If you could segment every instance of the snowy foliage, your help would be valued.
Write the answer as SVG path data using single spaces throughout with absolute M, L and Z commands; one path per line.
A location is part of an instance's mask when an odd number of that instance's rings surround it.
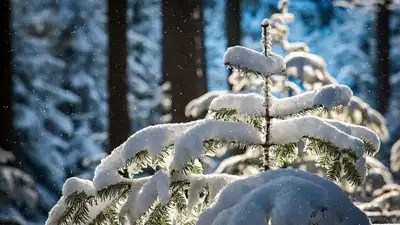
M 236 69 L 245 70 L 250 77 L 262 73 L 266 82 L 265 95 L 261 98 L 255 94 L 241 95 L 223 95 L 211 101 L 212 113 L 206 119 L 180 124 L 166 124 L 151 126 L 136 132 L 104 159 L 96 169 L 93 181 L 74 178 L 67 180 L 63 188 L 63 196 L 50 212 L 46 225 L 61 224 L 101 224 L 106 221 L 119 224 L 127 220 L 131 224 L 194 224 L 200 214 L 199 224 L 203 224 L 201 213 L 216 199 L 225 201 L 224 192 L 219 193 L 221 189 L 228 191 L 230 182 L 242 183 L 239 177 L 222 174 L 204 175 L 200 161 L 207 155 L 213 155 L 224 146 L 231 145 L 243 148 L 263 149 L 264 157 L 264 168 L 269 168 L 270 163 L 297 157 L 297 143 L 304 140 L 307 144 L 306 150 L 316 156 L 320 165 L 328 168 L 328 176 L 335 180 L 344 178 L 354 185 L 358 185 L 364 181 L 366 173 L 366 154 L 373 154 L 379 150 L 379 145 L 373 137 L 373 132 L 366 128 L 360 129 L 344 124 L 326 121 L 314 116 L 297 116 L 320 106 L 329 109 L 349 103 L 352 93 L 349 88 L 339 85 L 327 86 L 313 92 L 282 99 L 276 99 L 269 105 L 271 95 L 268 91 L 268 76 L 285 68 L 284 59 L 274 61 L 275 54 L 270 51 L 269 36 L 264 25 L 262 34 L 263 55 L 254 51 L 233 51 L 236 58 L 229 65 Z M 294 210 L 298 204 L 309 204 L 302 213 L 296 214 L 296 221 L 310 221 L 316 223 L 324 218 L 324 211 L 328 208 L 329 219 L 335 219 L 335 225 L 344 220 L 363 223 L 368 220 L 362 212 L 356 211 L 349 199 L 333 198 L 330 203 L 326 192 L 344 195 L 342 192 L 329 187 L 332 183 L 318 185 L 312 180 L 308 181 L 296 178 L 281 180 L 277 187 L 276 183 L 268 187 L 268 180 L 256 177 L 248 178 L 265 185 L 246 196 L 244 192 L 253 191 L 245 180 L 243 186 L 248 189 L 233 186 L 233 190 L 239 191 L 236 196 L 230 196 L 229 200 L 243 198 L 240 204 L 218 216 L 214 224 L 225 224 L 226 218 L 240 224 L 242 219 L 257 224 L 265 223 L 266 218 L 271 212 L 263 212 L 262 208 L 274 206 L 281 210 L 284 205 L 276 203 L 284 190 L 280 185 L 287 187 L 289 192 L 296 196 L 304 188 L 313 190 L 298 197 L 298 200 L 289 205 Z M 289 225 L 290 221 L 281 218 L 285 211 L 279 210 L 279 214 L 272 216 L 272 222 L 276 224 Z M 140 172 L 150 166 L 156 172 L 152 175 L 140 178 Z M 250 56 L 267 58 L 250 64 L 241 58 Z M 241 120 L 235 117 L 237 111 L 249 120 Z M 336 203 L 347 207 L 340 209 L 331 209 Z M 251 200 L 262 197 L 263 201 L 259 204 Z M 282 100 L 290 103 L 306 102 L 303 104 L 281 104 Z M 265 64 L 269 66 L 266 70 L 259 71 Z M 230 218 L 225 217 L 231 212 L 235 213 Z M 279 174 L 279 170 L 267 174 Z M 275 114 L 269 116 L 270 108 Z M 350 210 L 354 211 L 350 214 L 345 214 Z M 232 48 L 225 55 L 232 53 Z M 273 157 L 269 158 L 270 150 Z M 262 25 L 268 24 L 263 20 Z M 369 146 L 372 150 L 366 151 Z
M 370 224 L 368 217 L 359 209 L 350 200 L 340 189 L 337 185 L 321 177 L 303 171 L 288 169 L 281 169 L 264 172 L 232 183 L 222 190 L 218 196 L 215 203 L 200 216 L 197 225 L 204 225 L 210 224 L 217 225 L 231 225 L 248 223 L 256 225 L 262 225 L 267 224 L 267 218 L 271 219 L 272 224 L 282 225 L 297 224 L 345 224 L 349 225 L 358 224 Z

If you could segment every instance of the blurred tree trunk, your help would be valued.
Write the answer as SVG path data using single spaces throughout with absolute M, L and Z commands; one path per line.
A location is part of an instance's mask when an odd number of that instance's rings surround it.
M 109 55 L 108 64 L 108 89 L 109 97 L 108 102 L 109 106 L 108 125 L 109 123 L 108 136 L 108 149 L 110 153 L 116 147 L 123 143 L 128 137 L 131 131 L 130 128 L 130 119 L 128 109 L 127 95 L 128 91 L 127 78 L 127 40 L 126 36 L 127 30 L 126 16 L 127 4 L 127 0 L 108 0 L 108 35 L 109 33 L 108 46 Z
M 0 147 L 8 150 L 12 150 L 14 132 L 13 125 L 12 97 L 12 83 L 12 65 L 13 67 L 12 58 L 12 51 L 11 28 L 11 0 L 3 0 L 3 12 L 2 16 L 3 26 L 2 33 L 3 31 L 2 45 L 3 45 L 2 49 L 4 58 L 1 60 L 3 65 L 2 68 L 3 71 L 0 77 L 0 103 L 1 107 L 0 124 Z
M 240 45 L 241 37 L 241 25 L 240 4 L 241 0 L 226 0 L 226 6 L 225 21 L 227 40 L 227 46 L 229 47 L 237 45 Z M 228 82 L 229 89 L 232 89 L 232 85 Z M 230 68 L 228 73 L 229 75 L 233 72 Z
M 189 101 L 205 93 L 207 88 L 206 75 L 205 71 L 203 25 L 203 0 L 162 0 L 163 36 L 162 44 L 163 50 L 162 66 L 163 76 L 163 82 L 171 82 L 171 93 L 172 105 L 171 109 L 172 117 L 172 122 L 184 122 L 188 120 L 184 112 L 185 107 Z
M 389 74 L 389 70 L 390 64 L 389 65 L 390 35 L 389 21 L 390 15 L 390 10 L 389 8 L 390 0 L 384 0 L 382 3 L 377 5 L 375 29 L 376 29 L 376 60 L 374 70 L 375 77 L 377 81 L 376 100 L 377 105 L 377 109 L 380 113 L 384 114 L 387 110 L 389 102 L 390 92 Z

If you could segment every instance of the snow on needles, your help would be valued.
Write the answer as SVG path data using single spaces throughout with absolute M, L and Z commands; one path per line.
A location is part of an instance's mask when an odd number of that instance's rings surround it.
M 47 220 L 45 221 L 45 225 L 56 225 L 58 224 L 61 217 L 65 211 L 66 209 L 66 205 L 65 198 L 66 197 L 62 196 L 57 203 L 53 207 L 49 212 Z
M 199 204 L 200 198 L 200 194 L 206 186 L 208 187 L 209 193 L 208 198 L 211 203 L 222 188 L 224 188 L 227 184 L 242 178 L 234 175 L 224 174 L 212 174 L 204 175 L 190 174 L 189 178 L 190 184 L 188 195 L 188 204 L 187 209 L 190 215 L 196 205 Z
M 281 56 L 271 52 L 268 58 L 261 53 L 254 50 L 240 46 L 235 46 L 233 47 L 229 47 L 225 53 L 223 60 L 224 65 L 231 66 L 235 68 L 245 69 L 253 71 L 258 74 L 262 74 L 263 76 L 267 76 L 280 73 L 285 70 L 286 64 L 284 60 Z
M 147 127 L 137 132 L 128 138 L 129 139 L 115 149 L 111 154 L 101 161 L 100 165 L 95 170 L 95 174 L 93 182 L 97 190 L 100 190 L 106 188 L 111 185 L 121 182 L 130 182 L 132 181 L 119 175 L 118 171 L 127 161 L 136 156 L 137 153 L 146 150 L 152 158 L 157 157 L 167 146 L 175 144 L 176 140 L 181 137 L 186 130 L 203 120 L 199 120 L 187 123 L 164 124 Z
M 109 187 L 111 185 L 121 182 L 129 182 L 132 180 L 122 177 L 118 172 L 118 170 L 123 166 L 123 162 L 121 158 L 121 152 L 125 144 L 124 142 L 123 144 L 118 147 L 115 149 L 113 151 L 110 155 L 105 158 L 101 160 L 101 162 L 96 168 L 94 174 L 93 183 L 96 189 L 99 190 Z
M 183 133 L 196 124 L 201 122 L 203 120 L 198 120 L 191 122 L 187 123 L 165 124 L 157 125 L 148 127 L 141 130 L 137 132 L 130 137 L 126 141 L 122 151 L 122 157 L 124 161 L 127 161 L 136 155 L 139 151 L 147 150 L 150 156 L 154 158 L 160 154 L 164 150 L 166 146 L 172 145 L 181 137 Z
M 175 146 L 175 153 L 169 169 L 180 170 L 190 159 L 197 158 L 203 154 L 203 141 L 211 140 L 220 141 L 233 141 L 242 142 L 250 144 L 262 144 L 262 139 L 260 133 L 252 126 L 250 124 L 234 122 L 229 122 L 213 120 L 204 120 L 193 127 L 184 134 L 178 141 Z
M 223 95 L 214 99 L 211 103 L 209 108 L 212 110 L 229 109 L 233 109 L 239 113 L 243 113 L 247 114 L 251 116 L 260 116 L 264 113 L 265 115 L 265 109 L 263 105 L 264 97 L 259 94 L 255 93 L 250 93 L 248 94 L 229 94 Z
M 333 143 L 341 149 L 349 149 L 355 152 L 358 159 L 364 155 L 364 142 L 358 138 L 349 135 L 341 131 L 335 127 L 315 116 L 305 116 L 297 118 L 292 118 L 285 120 L 274 120 L 273 125 L 271 131 L 271 142 L 275 144 L 297 143 L 301 138 L 306 137 L 311 137 L 328 142 Z
M 128 218 L 132 221 L 135 221 L 150 208 L 157 199 L 162 203 L 167 203 L 169 199 L 169 186 L 170 180 L 168 175 L 164 171 L 160 170 L 153 175 L 147 183 L 143 185 L 138 194 L 133 204 L 132 218 Z
M 372 144 L 374 152 L 370 155 L 372 155 L 376 154 L 379 151 L 381 142 L 377 134 L 371 130 L 366 127 L 357 125 L 349 124 L 341 121 L 329 119 L 325 119 L 324 121 L 336 127 L 342 131 L 348 134 L 359 138 L 363 140 Z
M 352 93 L 351 89 L 344 85 L 328 85 L 310 92 L 306 92 L 295 96 L 283 98 L 276 98 L 271 96 L 272 105 L 270 109 L 270 115 L 274 117 L 285 117 L 309 109 L 322 106 L 326 107 L 327 109 L 331 109 L 340 105 L 343 106 L 348 105 L 352 97 Z M 265 109 L 263 105 L 265 98 L 259 94 L 253 93 L 247 94 L 228 94 L 215 98 L 211 103 L 210 110 L 233 109 L 239 113 L 244 113 L 251 116 L 265 116 Z
M 344 106 L 348 105 L 352 97 L 352 93 L 351 89 L 344 85 L 327 85 L 323 87 L 310 92 L 306 92 L 301 94 L 290 97 L 278 99 L 274 99 L 272 102 L 272 106 L 270 111 L 272 116 L 277 117 L 282 117 L 300 112 L 309 109 L 322 106 L 326 107 L 327 109 L 331 109 L 338 106 Z
M 190 117 L 190 116 L 195 118 L 199 117 L 202 113 L 207 111 L 210 104 L 215 98 L 219 97 L 228 93 L 230 92 L 223 90 L 218 90 L 216 91 L 211 91 L 189 102 L 185 108 L 185 116 Z
M 273 225 L 294 224 L 307 224 L 311 221 L 315 224 L 350 225 L 359 224 L 370 224 L 368 217 L 361 210 L 356 207 L 348 197 L 337 185 L 330 181 L 317 175 L 294 169 L 279 169 L 265 172 L 233 182 L 223 189 L 219 194 L 215 203 L 200 215 L 197 225 L 233 225 L 244 224 L 263 225 L 267 224 L 266 218 L 271 217 L 271 221 Z
M 65 201 L 67 196 L 71 195 L 72 193 L 76 192 L 78 193 L 83 192 L 88 196 L 92 196 L 96 195 L 96 191 L 93 185 L 92 181 L 78 178 L 74 177 L 67 179 L 63 186 L 62 193 L 63 195 L 53 208 L 51 210 L 47 219 L 45 223 L 45 225 L 57 225 L 59 222 L 59 220 L 65 211 L 66 209 L 66 203 Z

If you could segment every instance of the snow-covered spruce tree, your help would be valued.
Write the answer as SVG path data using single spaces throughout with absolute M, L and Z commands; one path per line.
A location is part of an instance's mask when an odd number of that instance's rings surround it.
M 203 175 L 200 160 L 207 154 L 211 154 L 219 150 L 222 146 L 230 144 L 240 147 L 263 148 L 267 142 L 273 157 L 269 161 L 295 157 L 297 141 L 307 140 L 309 151 L 318 156 L 319 163 L 329 168 L 329 177 L 336 179 L 342 177 L 355 184 L 360 184 L 365 176 L 365 154 L 372 154 L 378 150 L 380 144 L 375 139 L 374 133 L 367 129 L 345 124 L 335 121 L 325 121 L 315 116 L 288 117 L 305 113 L 311 110 L 322 108 L 328 109 L 349 103 L 352 93 L 348 87 L 340 85 L 330 85 L 315 91 L 292 97 L 277 99 L 267 96 L 270 100 L 270 107 L 265 107 L 265 97 L 256 94 L 226 95 L 214 100 L 210 107 L 210 118 L 179 124 L 165 124 L 148 127 L 134 134 L 112 152 L 112 154 L 105 158 L 96 169 L 93 181 L 76 178 L 67 179 L 63 187 L 63 195 L 50 212 L 46 224 L 123 224 L 128 221 L 132 224 L 192 224 L 196 222 L 198 215 L 206 209 L 223 187 L 241 178 L 236 176 L 221 174 Z M 267 78 L 271 74 L 281 72 L 285 67 L 283 59 L 274 53 L 264 54 L 242 47 L 237 46 L 228 49 L 224 58 L 224 63 L 229 66 L 244 71 L 249 75 L 259 75 Z M 139 171 L 150 166 L 157 171 L 153 176 L 140 177 Z M 265 114 L 269 114 L 272 126 L 266 130 Z M 293 183 L 294 187 L 310 181 L 297 181 Z M 264 34 L 264 44 L 269 43 Z M 264 174 L 275 174 L 275 170 Z M 263 25 L 269 24 L 263 20 Z
M 284 76 L 271 76 L 270 79 L 272 84 L 271 88 L 272 92 L 284 97 L 289 95 L 298 94 L 304 90 L 311 91 L 326 85 L 340 83 L 328 72 L 326 62 L 321 56 L 307 52 L 309 48 L 307 44 L 302 42 L 296 43 L 289 42 L 287 35 L 289 31 L 288 24 L 294 21 L 294 15 L 287 12 L 287 7 L 288 1 L 282 0 L 279 5 L 280 13 L 276 13 L 271 16 L 271 34 L 272 44 L 281 46 L 288 54 L 284 57 L 287 67 Z M 353 96 L 349 106 L 339 111 L 332 111 L 315 114 L 321 117 L 340 120 L 348 123 L 365 126 L 377 133 L 382 140 L 388 139 L 389 133 L 383 116 L 360 98 Z M 262 77 L 250 76 L 244 76 L 239 72 L 233 72 L 229 78 L 233 92 L 247 92 L 252 91 L 261 92 L 264 85 Z M 200 116 L 206 110 L 213 99 L 226 93 L 225 91 L 211 91 L 190 102 L 186 108 L 186 115 L 196 118 Z M 302 82 L 300 87 L 295 82 L 288 80 L 290 79 Z

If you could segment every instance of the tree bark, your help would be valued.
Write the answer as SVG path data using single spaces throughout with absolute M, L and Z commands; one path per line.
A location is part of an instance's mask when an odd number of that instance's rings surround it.
M 377 82 L 376 97 L 376 106 L 378 111 L 383 114 L 387 111 L 389 102 L 390 92 L 389 74 L 389 70 L 390 62 L 389 64 L 390 36 L 390 30 L 389 25 L 390 11 L 389 6 L 390 0 L 385 0 L 383 4 L 378 4 L 376 14 L 376 60 L 374 70 L 375 77 Z
M 1 60 L 3 65 L 2 68 L 3 71 L 0 77 L 0 103 L 1 107 L 0 124 L 0 147 L 4 149 L 11 150 L 13 149 L 14 135 L 13 123 L 12 96 L 13 90 L 12 73 L 13 73 L 12 69 L 13 65 L 12 54 L 11 26 L 11 0 L 3 0 L 3 12 L 2 16 L 3 26 L 2 33 L 3 31 L 2 45 L 3 45 L 2 49 L 4 58 Z
M 127 0 L 108 0 L 108 34 L 109 32 L 108 47 L 109 54 L 108 63 L 108 89 L 109 97 L 108 102 L 109 106 L 108 121 L 109 125 L 108 134 L 108 149 L 110 153 L 113 149 L 121 144 L 128 138 L 131 131 L 130 128 L 130 119 L 128 109 L 127 95 L 128 91 L 127 76 L 127 40 L 126 36 L 127 30 L 126 16 Z
M 233 46 L 240 45 L 241 37 L 241 25 L 240 4 L 241 0 L 226 0 L 226 14 L 225 21 L 227 40 L 227 46 L 229 47 Z M 233 72 L 230 68 L 228 71 L 228 76 Z M 228 82 L 228 86 L 230 90 L 232 89 L 232 85 Z
M 185 107 L 189 101 L 205 93 L 207 89 L 204 54 L 203 21 L 203 2 L 200 0 L 162 0 L 163 36 L 162 44 L 163 48 L 162 68 L 163 74 L 163 82 L 171 82 L 171 95 L 172 105 L 171 110 L 172 118 L 172 122 L 185 122 L 189 120 L 185 115 L 184 111 Z

